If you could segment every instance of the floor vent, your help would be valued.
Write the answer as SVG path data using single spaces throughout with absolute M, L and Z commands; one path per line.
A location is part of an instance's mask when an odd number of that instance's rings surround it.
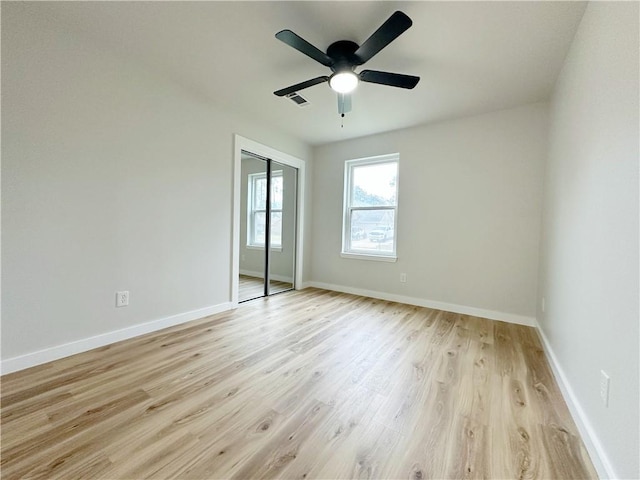
M 285 96 L 292 101 L 297 105 L 300 107 L 304 107 L 310 105 L 310 102 L 296 92 L 294 92 Z

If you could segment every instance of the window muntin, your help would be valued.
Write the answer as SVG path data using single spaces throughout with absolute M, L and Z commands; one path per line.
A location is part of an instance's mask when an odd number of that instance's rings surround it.
M 247 204 L 249 209 L 247 217 L 247 246 L 264 248 L 265 244 L 267 179 L 265 172 L 249 174 L 248 179 L 248 200 Z M 272 172 L 271 179 L 271 248 L 280 248 L 282 245 L 282 217 L 283 195 L 283 175 L 281 170 Z
M 398 154 L 378 157 L 345 161 L 345 183 L 343 237 L 342 254 L 354 255 L 396 258 L 396 229 L 398 182 Z

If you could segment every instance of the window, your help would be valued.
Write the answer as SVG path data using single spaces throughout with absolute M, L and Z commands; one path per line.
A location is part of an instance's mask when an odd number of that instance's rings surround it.
M 265 248 L 266 209 L 267 181 L 266 172 L 259 173 L 249 174 L 248 179 L 248 200 L 247 204 L 249 209 L 247 217 L 247 246 Z M 282 218 L 283 196 L 283 175 L 282 170 L 272 172 L 271 189 L 271 247 L 279 249 L 282 244 Z
M 347 161 L 345 165 L 344 217 L 343 228 L 342 256 L 349 258 L 366 258 L 378 260 L 396 261 L 396 233 L 398 174 L 398 154 Z

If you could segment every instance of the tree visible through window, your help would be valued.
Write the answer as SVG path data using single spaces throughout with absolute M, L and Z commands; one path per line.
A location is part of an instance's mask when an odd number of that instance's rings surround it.
M 265 247 L 267 181 L 266 173 L 249 174 L 248 202 L 249 210 L 248 214 L 247 243 L 248 246 Z M 271 247 L 281 247 L 282 239 L 283 175 L 281 170 L 272 172 L 271 187 Z
M 343 235 L 343 254 L 361 254 L 395 258 L 396 250 L 396 222 L 397 204 L 398 154 L 379 157 L 346 161 L 345 166 L 345 201 Z

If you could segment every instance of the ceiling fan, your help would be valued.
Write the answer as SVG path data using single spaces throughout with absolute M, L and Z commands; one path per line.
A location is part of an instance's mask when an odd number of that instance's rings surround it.
M 325 53 L 302 38 L 291 30 L 282 30 L 275 35 L 276 38 L 327 67 L 333 72 L 330 76 L 321 76 L 275 91 L 275 95 L 280 97 L 290 95 L 298 91 L 321 83 L 328 82 L 330 86 L 338 95 L 338 111 L 342 117 L 351 110 L 351 98 L 350 94 L 357 86 L 359 81 L 409 89 L 415 88 L 421 77 L 373 70 L 363 70 L 356 74 L 355 68 L 364 64 L 409 28 L 412 24 L 411 19 L 401 11 L 395 11 L 361 46 L 349 40 L 339 40 L 330 45 Z

